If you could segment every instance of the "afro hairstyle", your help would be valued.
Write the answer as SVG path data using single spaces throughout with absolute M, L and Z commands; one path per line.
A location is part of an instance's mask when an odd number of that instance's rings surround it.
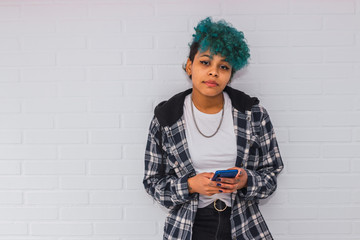
M 197 50 L 204 52 L 209 49 L 211 53 L 216 55 L 219 54 L 226 58 L 226 59 L 232 67 L 232 72 L 235 72 L 248 64 L 248 60 L 250 56 L 250 51 L 246 42 L 243 32 L 237 30 L 224 20 L 220 20 L 217 22 L 212 21 L 211 17 L 207 17 L 199 22 L 197 26 L 194 29 L 196 33 L 192 35 L 193 39 L 191 43 L 189 43 L 190 49 L 190 55 L 189 57 L 192 62 Z

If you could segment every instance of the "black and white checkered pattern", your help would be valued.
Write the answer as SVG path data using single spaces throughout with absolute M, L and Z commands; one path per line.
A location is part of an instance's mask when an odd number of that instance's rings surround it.
M 237 191 L 237 194 L 232 194 L 232 215 L 231 222 L 233 239 L 242 239 L 246 240 L 255 239 L 273 239 L 269 230 L 258 208 L 258 201 L 269 196 L 275 191 L 277 184 L 276 176 L 282 171 L 283 165 L 276 138 L 268 113 L 260 104 L 252 105 L 251 110 L 240 111 L 233 106 L 234 128 L 237 138 L 237 158 L 235 166 L 244 168 L 248 175 L 248 187 Z M 164 228 L 164 239 L 172 239 L 191 240 L 192 226 L 198 206 L 198 194 L 188 194 L 187 178 L 195 175 L 195 171 L 192 165 L 185 134 L 185 123 L 182 115 L 172 126 L 161 126 L 157 117 L 155 115 L 150 125 L 145 155 L 145 171 L 143 183 L 146 190 L 158 203 L 170 209 Z

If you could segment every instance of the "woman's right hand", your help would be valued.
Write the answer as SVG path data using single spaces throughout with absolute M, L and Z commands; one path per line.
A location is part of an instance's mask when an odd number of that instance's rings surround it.
M 219 188 L 216 181 L 212 181 L 211 178 L 213 177 L 214 173 L 204 172 L 206 173 L 200 173 L 188 179 L 188 185 L 189 193 L 198 193 L 204 195 L 210 196 L 219 193 Z

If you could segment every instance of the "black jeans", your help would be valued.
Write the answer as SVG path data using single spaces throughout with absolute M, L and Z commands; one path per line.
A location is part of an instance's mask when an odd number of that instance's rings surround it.
M 214 207 L 214 203 L 211 204 L 204 208 L 199 208 L 197 211 L 193 228 L 192 240 L 231 240 L 231 226 L 230 222 L 231 208 L 227 207 L 223 212 L 217 211 Z M 224 209 L 225 205 L 221 200 L 217 200 L 217 209 Z

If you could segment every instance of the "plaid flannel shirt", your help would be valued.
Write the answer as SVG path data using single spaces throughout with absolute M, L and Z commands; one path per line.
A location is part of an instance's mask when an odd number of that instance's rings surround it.
M 188 148 L 185 132 L 185 123 L 183 115 L 183 106 L 185 96 L 191 93 L 192 89 L 189 89 L 176 95 L 167 101 L 161 103 L 156 107 L 154 116 L 150 125 L 145 154 L 145 170 L 143 182 L 146 191 L 160 204 L 170 210 L 165 222 L 163 239 L 192 240 L 192 228 L 198 205 L 198 193 L 190 194 L 188 190 L 187 179 L 195 174 Z M 232 110 L 234 122 L 234 130 L 237 137 L 237 159 L 234 165 L 245 169 L 248 175 L 247 187 L 239 190 L 231 195 L 232 203 L 231 223 L 232 229 L 232 238 L 237 240 L 268 239 L 273 239 L 270 232 L 258 207 L 259 199 L 267 198 L 274 192 L 277 186 L 277 176 L 283 168 L 283 164 L 280 154 L 274 130 L 267 112 L 259 103 L 258 98 L 252 98 L 242 92 L 227 86 L 224 90 L 228 93 L 232 103 Z

